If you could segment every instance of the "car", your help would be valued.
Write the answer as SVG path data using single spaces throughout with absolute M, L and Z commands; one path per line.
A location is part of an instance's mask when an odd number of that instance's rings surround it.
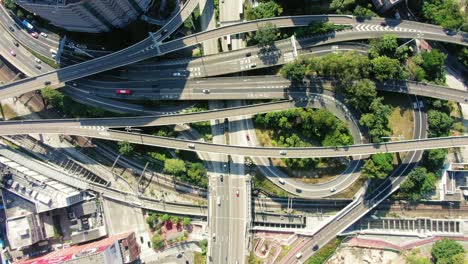
M 252 55 L 251 52 L 247 52 L 249 53 L 246 53 L 246 57 L 250 57 Z
M 11 26 L 8 27 L 11 32 L 14 32 L 16 30 Z
M 295 259 L 300 259 L 302 256 L 301 252 L 297 253 L 295 257 L 297 258 Z
M 213 241 L 216 241 L 216 233 L 213 233 L 212 237 Z
M 296 191 L 298 193 L 302 193 L 302 190 L 297 188 Z
M 284 185 L 285 183 L 285 181 L 283 179 L 279 178 L 278 181 L 279 183 Z
M 41 65 L 35 64 L 35 67 L 40 70 L 41 69 Z
M 19 47 L 19 43 L 15 40 L 13 40 L 13 42 L 14 46 Z
M 36 58 L 35 57 L 34 61 L 39 64 L 42 62 L 40 59 Z
M 30 35 L 35 38 L 37 39 L 39 36 L 40 35 L 36 32 L 31 32 Z
M 41 31 L 40 35 L 45 38 L 49 37 L 48 36 L 46 33 L 42 32 Z
M 287 155 L 287 151 L 285 150 L 280 150 L 279 153 L 281 155 Z
M 179 252 L 176 257 L 179 258 L 181 258 L 183 256 L 184 252 L 182 251 L 183 252 Z
M 72 86 L 77 87 L 79 85 L 76 83 L 72 83 Z
M 223 182 L 223 175 L 221 173 L 220 177 L 220 181 Z
M 239 190 L 236 190 L 236 196 L 239 197 Z
M 385 27 L 389 25 L 388 24 L 384 21 L 380 23 L 380 27 L 381 26 Z
M 175 77 L 179 77 L 183 76 L 182 73 L 178 72 L 175 72 L 171 75 Z
M 335 192 L 336 190 L 335 186 L 334 188 L 333 186 L 331 189 L 330 187 L 330 192 Z
M 10 51 L 10 54 L 14 57 L 16 57 L 16 52 L 15 54 L 14 50 L 10 49 L 9 53 Z
M 210 92 L 210 90 L 208 89 L 204 89 L 201 91 L 205 94 L 211 93 Z
M 188 147 L 193 149 L 194 147 L 195 149 L 195 144 L 193 143 L 188 143 L 187 145 Z
M 249 134 L 246 134 L 246 137 L 247 141 L 250 141 L 250 137 Z
M 312 251 L 317 251 L 319 249 L 319 245 L 317 244 L 315 245 L 314 245 L 312 249 L 314 250 Z
M 116 92 L 116 94 L 128 95 L 132 94 L 132 90 L 128 89 L 118 89 L 114 92 Z
M 250 63 L 250 68 L 256 68 L 256 63 L 252 63 L 251 65 Z
M 51 84 L 51 82 L 50 81 L 46 81 L 45 80 L 44 85 L 46 85 L 46 86 Z
M 220 206 L 221 204 L 221 200 L 219 196 L 217 196 L 217 205 Z

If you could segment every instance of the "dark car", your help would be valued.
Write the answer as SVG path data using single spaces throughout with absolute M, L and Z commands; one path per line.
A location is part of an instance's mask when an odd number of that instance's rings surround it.
M 296 189 L 297 194 L 298 193 L 302 193 L 302 190 L 300 189 Z
M 251 52 L 248 52 L 246 55 L 246 57 L 250 57 L 252 55 Z
M 386 27 L 388 24 L 384 21 L 385 22 L 381 22 L 380 25 Z
M 312 251 L 317 251 L 319 249 L 319 245 L 317 244 L 315 245 L 314 245 L 312 249 L 314 250 Z
M 46 85 L 46 86 L 51 84 L 51 82 L 50 81 L 46 81 L 45 80 L 44 85 Z
M 16 30 L 11 26 L 8 27 L 11 32 L 14 32 Z

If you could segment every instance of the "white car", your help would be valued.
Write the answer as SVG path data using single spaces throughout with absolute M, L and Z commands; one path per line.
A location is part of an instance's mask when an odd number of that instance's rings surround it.
M 193 143 L 188 143 L 188 147 L 193 149 L 194 147 L 195 149 L 195 144 Z
M 336 189 L 337 188 L 334 187 L 330 188 L 330 192 L 332 192 L 332 193 L 336 191 Z
M 211 93 L 210 92 L 210 90 L 208 89 L 203 89 L 202 93 L 203 92 L 205 94 Z
M 41 31 L 40 35 L 45 38 L 49 37 L 48 36 L 46 33 L 42 32 Z
M 36 58 L 35 57 L 34 61 L 39 64 L 41 64 L 42 61 L 40 59 Z
M 281 155 L 287 155 L 287 151 L 285 150 L 280 150 L 279 153 Z

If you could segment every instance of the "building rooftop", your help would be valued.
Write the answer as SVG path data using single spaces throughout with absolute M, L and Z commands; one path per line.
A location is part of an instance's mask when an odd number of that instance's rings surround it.
M 33 214 L 27 214 L 25 215 L 19 216 L 15 218 L 10 218 L 6 220 L 8 239 L 11 248 L 15 249 L 24 247 L 29 246 L 39 241 L 41 236 L 37 236 L 39 231 L 34 223 L 36 219 Z

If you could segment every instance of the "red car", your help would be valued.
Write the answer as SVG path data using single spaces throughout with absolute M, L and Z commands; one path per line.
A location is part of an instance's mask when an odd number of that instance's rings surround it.
M 246 138 L 249 142 L 250 141 L 250 137 L 249 134 L 246 134 Z
M 128 89 L 118 89 L 117 91 L 116 89 L 116 94 L 119 94 L 128 95 L 132 94 L 132 90 Z
M 9 51 L 12 56 L 15 57 L 16 57 L 16 54 L 11 48 L 10 51 Z
M 39 34 L 35 32 L 33 32 L 29 34 L 31 35 L 31 36 L 37 39 L 39 36 Z

